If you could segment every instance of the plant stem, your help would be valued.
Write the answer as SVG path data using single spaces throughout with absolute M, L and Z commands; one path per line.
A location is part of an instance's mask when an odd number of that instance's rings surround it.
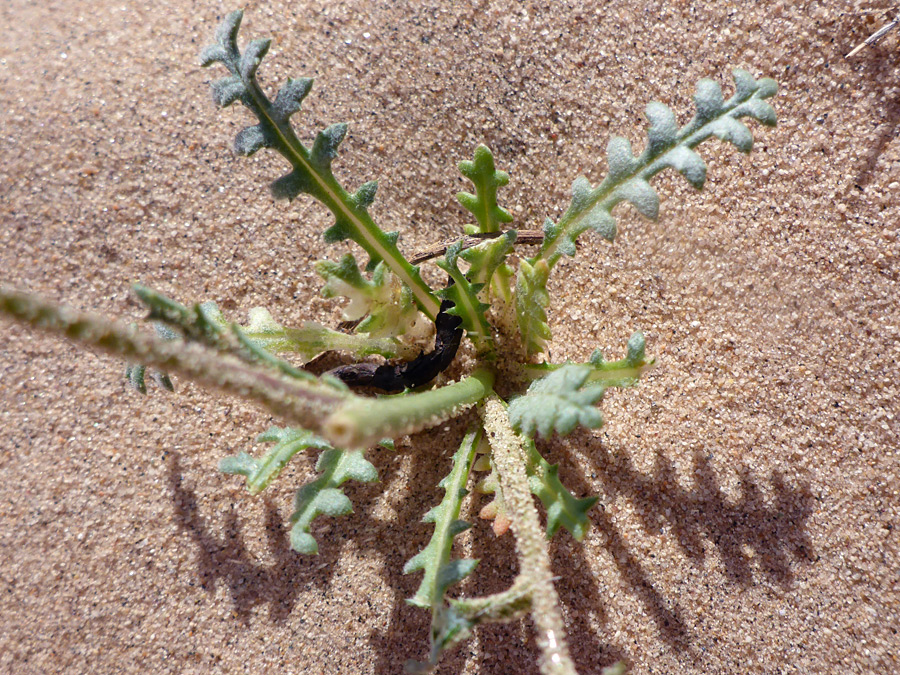
M 415 432 L 435 425 L 459 413 L 461 409 L 486 398 L 492 391 L 494 372 L 481 367 L 461 381 L 421 393 L 405 394 L 374 399 L 358 397 L 349 398 L 324 423 L 326 437 L 338 446 L 348 448 L 362 448 L 376 443 L 381 439 Z
M 472 598 L 455 598 L 449 600 L 450 605 L 474 624 L 511 621 L 523 617 L 531 610 L 533 590 L 530 585 L 530 580 L 520 573 L 509 589 L 492 595 Z
M 559 599 L 552 582 L 552 574 L 546 538 L 535 507 L 525 469 L 526 455 L 521 440 L 510 425 L 506 408 L 496 396 L 491 396 L 485 402 L 482 413 L 484 425 L 492 450 L 492 455 L 499 478 L 503 497 L 511 519 L 521 566 L 520 576 L 526 579 L 531 590 L 532 613 L 537 629 L 537 642 L 542 652 L 540 667 L 542 675 L 573 675 L 577 672 L 569 654 L 562 616 L 559 609 Z
M 0 314 L 25 322 L 36 328 L 72 339 L 133 362 L 157 367 L 165 371 L 181 375 L 193 381 L 253 400 L 285 420 L 315 432 L 320 432 L 329 413 L 345 401 L 356 396 L 316 381 L 308 382 L 283 376 L 268 368 L 258 367 L 199 344 L 175 340 L 169 341 L 97 315 L 84 313 L 46 301 L 33 295 L 0 286 Z

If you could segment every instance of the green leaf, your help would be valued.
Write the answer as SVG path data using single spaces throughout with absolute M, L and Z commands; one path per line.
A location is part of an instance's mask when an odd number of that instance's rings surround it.
M 561 434 L 568 434 L 579 424 L 591 428 L 598 428 L 603 422 L 600 412 L 594 405 L 601 399 L 606 388 L 604 384 L 586 384 L 592 370 L 589 366 L 570 364 L 562 367 L 530 385 L 526 394 L 511 401 L 509 405 L 509 415 L 513 428 L 531 438 L 536 431 L 546 438 L 555 431 Z
M 441 606 L 433 613 L 431 633 L 431 648 L 428 662 L 408 661 L 404 670 L 413 673 L 426 673 L 431 671 L 437 663 L 441 654 L 469 637 L 473 628 L 481 624 L 513 621 L 525 615 L 532 608 L 532 592 L 529 584 L 518 578 L 513 586 L 502 592 L 478 598 L 449 599 L 448 603 Z
M 540 499 L 547 514 L 547 537 L 550 538 L 562 527 L 568 530 L 576 540 L 581 541 L 591 525 L 586 513 L 598 502 L 598 497 L 576 498 L 558 479 L 558 465 L 551 465 L 540 455 L 531 439 L 526 439 L 525 446 L 529 461 L 526 468 L 532 493 Z
M 591 525 L 586 513 L 598 501 L 598 497 L 576 498 L 558 479 L 558 465 L 551 465 L 540 455 L 532 438 L 520 435 L 526 459 L 526 472 L 531 492 L 541 500 L 547 514 L 547 537 L 550 538 L 562 527 L 568 530 L 576 540 L 582 540 Z M 492 472 L 488 480 L 488 491 L 496 491 L 498 500 L 502 501 L 502 493 Z M 512 410 L 512 403 L 507 407 L 510 414 Z
M 430 330 L 430 323 L 422 317 L 407 287 L 401 285 L 383 262 L 376 264 L 370 280 L 365 278 L 352 254 L 345 254 L 338 263 L 326 260 L 315 263 L 316 272 L 326 280 L 321 294 L 327 298 L 343 296 L 351 300 L 343 312 L 343 320 L 348 321 L 364 320 L 357 326 L 357 332 L 366 333 L 372 338 L 393 337 L 408 334 L 415 338 L 425 336 Z
M 645 354 L 645 341 L 642 333 L 636 331 L 628 341 L 626 358 L 612 362 L 606 362 L 600 350 L 594 350 L 587 364 L 580 364 L 591 369 L 586 381 L 590 383 L 601 384 L 606 387 L 626 387 L 635 384 L 642 375 L 653 365 L 653 361 L 647 361 Z M 544 377 L 572 363 L 556 364 L 542 363 L 540 364 L 522 364 L 522 370 L 529 379 L 536 380 Z
M 309 448 L 324 450 L 331 448 L 329 444 L 311 432 L 300 428 L 280 428 L 274 426 L 256 438 L 259 443 L 275 443 L 274 447 L 269 450 L 260 461 L 243 452 L 238 455 L 224 458 L 220 461 L 219 468 L 223 473 L 244 475 L 247 479 L 247 488 L 252 495 L 259 494 L 276 478 L 296 453 Z
M 478 351 L 482 352 L 490 348 L 493 343 L 493 338 L 490 325 L 487 320 L 485 313 L 490 307 L 478 299 L 478 295 L 484 284 L 472 284 L 458 266 L 458 258 L 463 243 L 459 241 L 449 247 L 444 257 L 438 260 L 436 264 L 449 274 L 454 283 L 437 293 L 440 298 L 453 301 L 454 305 L 447 313 L 461 317 L 463 326 L 475 344 Z
M 422 279 L 418 269 L 404 258 L 397 247 L 397 234 L 387 233 L 378 227 L 367 211 L 375 195 L 374 182 L 365 183 L 355 194 L 348 193 L 339 183 L 333 174 L 331 165 L 347 132 L 347 125 L 343 123 L 334 124 L 318 133 L 311 148 L 304 146 L 297 137 L 290 123 L 290 117 L 299 111 L 312 83 L 310 79 L 288 79 L 276 96 L 274 103 L 267 98 L 256 80 L 256 72 L 269 48 L 270 40 L 253 40 L 248 45 L 245 54 L 241 55 L 235 42 L 243 13 L 234 11 L 225 19 L 216 35 L 216 44 L 203 50 L 200 62 L 205 66 L 221 61 L 232 75 L 213 84 L 215 102 L 222 107 L 239 100 L 258 118 L 258 124 L 249 126 L 238 133 L 235 144 L 237 154 L 250 155 L 262 148 L 271 148 L 280 153 L 291 165 L 290 171 L 272 183 L 272 191 L 276 198 L 292 199 L 305 192 L 324 204 L 335 216 L 335 224 L 326 233 L 326 241 L 335 241 L 349 237 L 369 254 L 373 264 L 383 261 L 404 285 L 410 288 L 414 301 L 432 321 L 437 316 L 440 303 Z
M 347 334 L 333 330 L 314 322 L 304 322 L 297 328 L 287 328 L 275 321 L 268 310 L 259 306 L 250 310 L 248 323 L 244 325 L 229 322 L 214 302 L 205 302 L 188 308 L 148 288 L 137 285 L 135 291 L 139 298 L 151 308 L 150 319 L 157 319 L 157 326 L 169 325 L 183 332 L 186 339 L 203 343 L 251 362 L 265 363 L 294 378 L 310 380 L 316 379 L 312 374 L 299 369 L 276 357 L 277 352 L 298 354 L 305 363 L 326 351 L 339 350 L 361 357 L 377 354 L 389 358 L 414 358 L 419 352 L 415 345 L 401 343 L 396 339 Z M 417 311 L 411 301 L 406 304 L 413 313 Z
M 246 88 L 238 76 L 230 76 L 213 82 L 211 85 L 213 99 L 217 106 L 224 108 L 228 107 L 237 101 L 242 100 L 247 94 Z
M 216 348 L 227 349 L 233 346 L 227 338 L 224 319 L 220 321 L 221 314 L 213 303 L 196 304 L 189 308 L 145 286 L 136 283 L 132 288 L 136 296 L 150 309 L 149 320 L 163 324 L 182 333 L 186 340 L 199 342 Z
M 336 517 L 353 513 L 351 502 L 338 486 L 351 479 L 363 482 L 372 482 L 377 480 L 377 472 L 374 466 L 365 459 L 361 450 L 349 451 L 330 448 L 325 450 L 320 454 L 316 467 L 321 476 L 300 488 L 295 495 L 295 509 L 291 519 L 292 525 L 290 539 L 292 548 L 299 553 L 313 555 L 318 554 L 318 544 L 309 531 L 313 520 L 320 515 Z
M 504 302 L 509 302 L 511 297 L 509 282 L 513 272 L 511 268 L 504 262 L 512 250 L 517 237 L 516 230 L 511 230 L 498 237 L 487 240 L 471 248 L 461 251 L 459 256 L 469 263 L 470 267 L 466 275 L 473 285 L 481 288 L 477 295 L 480 301 L 487 302 L 489 298 L 488 290 L 493 289 L 494 295 Z
M 771 127 L 776 121 L 773 108 L 764 100 L 776 94 L 777 85 L 770 79 L 755 80 L 746 70 L 734 70 L 735 94 L 725 102 L 719 84 L 707 79 L 699 80 L 695 96 L 696 114 L 688 124 L 679 129 L 674 113 L 664 104 L 652 102 L 646 106 L 646 115 L 649 122 L 646 147 L 639 157 L 634 157 L 629 140 L 616 137 L 610 140 L 607 149 L 609 173 L 606 179 L 594 189 L 585 177 L 579 177 L 573 185 L 571 205 L 558 223 L 545 226 L 545 236 L 540 253 L 528 261 L 534 266 L 538 260 L 545 260 L 552 268 L 562 255 L 574 255 L 576 238 L 591 228 L 610 241 L 615 237 L 617 229 L 612 210 L 619 202 L 630 202 L 645 218 L 656 219 L 659 208 L 659 197 L 648 181 L 665 168 L 673 168 L 681 173 L 694 188 L 701 189 L 706 179 L 706 164 L 692 149 L 713 135 L 731 143 L 743 152 L 749 152 L 753 142 L 752 134 L 740 118 L 749 117 Z
M 147 393 L 145 380 L 148 369 L 144 364 L 126 364 L 125 377 L 131 387 L 140 393 L 146 395 Z M 170 392 L 174 392 L 174 387 L 169 376 L 165 371 L 154 369 L 150 371 L 152 379 L 162 388 Z M 178 335 L 163 323 L 155 322 L 153 325 L 157 336 L 165 340 L 173 340 L 178 338 Z
M 453 605 L 445 604 L 433 612 L 431 632 L 431 648 L 428 661 L 424 662 L 418 662 L 412 659 L 406 662 L 404 669 L 407 673 L 430 673 L 437 664 L 441 654 L 468 638 L 477 622 L 456 609 Z
M 497 205 L 497 188 L 507 185 L 510 177 L 506 172 L 495 170 L 493 155 L 485 145 L 479 145 L 475 151 L 473 161 L 463 161 L 458 164 L 459 171 L 473 183 L 476 189 L 476 194 L 461 192 L 457 194 L 457 198 L 463 206 L 475 216 L 478 226 L 476 232 L 499 232 L 500 223 L 510 222 L 514 218 L 505 210 Z
M 528 260 L 520 260 L 515 293 L 516 313 L 520 334 L 527 353 L 531 355 L 544 351 L 551 336 L 551 332 L 548 324 L 546 311 L 550 301 L 546 286 L 549 278 L 550 267 L 546 261 L 538 260 L 532 265 Z
M 465 488 L 475 455 L 483 436 L 481 429 L 466 434 L 459 448 L 454 455 L 451 472 L 439 484 L 446 492 L 440 504 L 432 509 L 424 516 L 423 521 L 435 524 L 434 532 L 428 545 L 420 552 L 406 563 L 403 569 L 404 574 L 424 570 L 424 576 L 417 592 L 408 602 L 419 607 L 432 607 L 433 611 L 441 605 L 447 588 L 461 580 L 471 572 L 477 564 L 478 560 L 450 560 L 453 538 L 470 527 L 468 523 L 458 520 L 463 497 L 467 494 Z

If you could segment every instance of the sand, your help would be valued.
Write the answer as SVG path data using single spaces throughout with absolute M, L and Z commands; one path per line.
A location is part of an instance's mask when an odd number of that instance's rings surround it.
M 757 3 L 533 2 L 250 2 L 243 37 L 275 37 L 261 77 L 268 88 L 290 75 L 317 78 L 295 126 L 303 140 L 338 120 L 351 125 L 335 170 L 348 187 L 379 180 L 373 215 L 411 252 L 459 232 L 468 215 L 453 198 L 467 184 L 454 167 L 484 141 L 512 179 L 499 198 L 525 229 L 561 215 L 577 175 L 602 180 L 608 137 L 621 134 L 643 147 L 643 104 L 657 98 L 688 120 L 694 82 L 712 76 L 729 91 L 732 66 L 778 79 L 778 129 L 752 125 L 757 142 L 749 157 L 718 141 L 701 146 L 710 178 L 700 194 L 671 171 L 656 178 L 662 209 L 657 223 L 621 206 L 616 244 L 585 235 L 578 256 L 561 264 L 552 286 L 553 360 L 585 360 L 596 346 L 618 359 L 632 330 L 642 329 L 658 365 L 638 387 L 606 396 L 606 427 L 541 445 L 575 494 L 601 496 L 584 542 L 559 534 L 551 550 L 575 660 L 585 674 L 624 658 L 636 673 L 885 673 L 899 670 L 898 507 L 900 200 L 900 52 L 896 33 L 848 61 L 842 56 L 883 23 L 890 2 Z M 121 362 L 3 323 L 0 461 L 0 671 L 7 673 L 400 673 L 405 660 L 426 655 L 429 616 L 405 603 L 419 580 L 400 571 L 431 535 L 419 518 L 441 497 L 437 487 L 464 428 L 464 419 L 370 455 L 383 481 L 347 489 L 357 509 L 352 517 L 318 521 L 319 557 L 292 554 L 286 538 L 293 490 L 313 474 L 312 458 L 300 458 L 264 496 L 251 498 L 237 479 L 217 472 L 219 458 L 255 447 L 254 437 L 276 421 L 251 405 L 176 382 L 177 393 L 140 396 L 124 386 Z M 137 280 L 183 301 L 214 300 L 235 320 L 262 304 L 285 324 L 338 321 L 339 306 L 322 298 L 311 262 L 343 253 L 320 239 L 331 217 L 310 199 L 275 204 L 266 187 L 286 166 L 272 152 L 238 160 L 229 145 L 249 115 L 240 108 L 216 110 L 197 56 L 230 6 L 210 1 L 160 3 L 7 0 L 0 5 L 0 281 L 88 310 L 139 320 L 143 313 L 128 291 Z M 439 673 L 533 673 L 536 651 L 529 622 L 486 628 L 444 660 Z M 512 542 L 478 521 L 460 551 L 484 561 L 462 590 L 477 595 L 506 587 L 516 573 Z

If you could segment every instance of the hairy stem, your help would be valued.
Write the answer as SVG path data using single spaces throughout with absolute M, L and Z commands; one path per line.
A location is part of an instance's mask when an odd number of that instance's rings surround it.
M 324 431 L 324 421 L 329 413 L 348 399 L 358 398 L 348 392 L 317 382 L 309 382 L 285 377 L 269 369 L 251 365 L 207 347 L 178 340 L 167 341 L 97 315 L 84 313 L 46 301 L 33 295 L 0 286 L 0 313 L 45 331 L 66 337 L 134 362 L 157 367 L 167 372 L 180 375 L 200 384 L 253 400 L 282 418 L 317 433 Z
M 458 382 L 421 393 L 392 396 L 373 399 L 358 397 L 349 398 L 325 421 L 326 437 L 340 447 L 357 448 L 373 444 L 385 437 L 412 433 L 435 425 L 459 413 L 461 409 L 482 400 L 492 392 L 494 372 L 482 368 L 475 371 L 468 377 Z
M 546 538 L 533 501 L 525 468 L 526 455 L 521 440 L 510 425 L 506 407 L 495 395 L 485 401 L 482 415 L 504 499 L 511 517 L 521 568 L 521 573 L 531 590 L 532 614 L 537 630 L 537 641 L 542 653 L 539 667 L 544 675 L 573 675 L 576 671 L 569 653 L 558 597 L 552 582 L 552 574 Z

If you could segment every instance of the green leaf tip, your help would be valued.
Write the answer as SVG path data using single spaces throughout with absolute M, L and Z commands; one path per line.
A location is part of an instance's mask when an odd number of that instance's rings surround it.
M 227 65 L 237 58 L 238 52 L 236 41 L 243 15 L 243 10 L 236 10 L 229 13 L 217 28 L 215 36 L 216 43 L 203 49 L 200 56 L 200 63 L 204 68 L 216 62 L 221 62 Z
M 477 232 L 498 232 L 500 223 L 510 222 L 513 218 L 510 213 L 498 205 L 496 196 L 498 188 L 509 184 L 509 175 L 505 172 L 496 170 L 492 153 L 486 145 L 479 145 L 475 150 L 474 159 L 461 161 L 458 165 L 460 172 L 473 183 L 476 189 L 476 194 L 461 192 L 457 194 L 458 201 L 475 216 L 478 225 Z
M 627 343 L 627 351 L 626 360 L 627 364 L 634 367 L 642 365 L 645 361 L 645 340 L 643 335 L 640 331 L 636 331 L 629 339 Z

